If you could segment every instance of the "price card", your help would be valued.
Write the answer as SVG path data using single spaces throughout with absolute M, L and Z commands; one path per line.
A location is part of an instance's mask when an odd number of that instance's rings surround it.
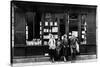
M 48 26 L 48 22 L 45 22 L 45 26 Z
M 82 38 L 84 38 L 84 35 L 82 35 Z
M 82 31 L 82 34 L 85 34 L 85 31 Z

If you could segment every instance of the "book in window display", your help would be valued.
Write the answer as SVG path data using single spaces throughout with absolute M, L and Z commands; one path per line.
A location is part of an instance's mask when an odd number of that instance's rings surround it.
M 72 31 L 72 35 L 75 35 L 75 37 L 78 37 L 78 31 Z
M 41 40 L 39 39 L 34 39 L 31 41 L 26 41 L 27 46 L 37 46 L 42 45 Z
M 47 29 L 44 29 L 44 32 L 47 32 Z
M 83 40 L 85 37 L 83 34 L 82 36 Z
M 48 42 L 46 41 L 44 41 L 44 45 L 48 45 Z
M 52 27 L 52 32 L 58 32 L 58 27 Z
M 45 39 L 49 39 L 49 35 L 44 35 L 43 38 Z
M 45 25 L 46 26 L 48 26 L 48 22 L 46 20 Z
M 50 30 L 50 34 L 52 32 L 50 28 L 49 32 Z
M 85 31 L 82 31 L 82 34 L 85 34 Z
M 57 22 L 54 22 L 54 26 L 57 26 Z
M 46 29 L 46 32 L 48 32 L 48 29 Z
M 69 35 L 72 35 L 71 31 L 70 33 L 69 31 Z
M 82 33 L 81 31 L 82 35 L 80 36 L 82 36 L 82 40 L 81 44 L 86 44 L 86 33 L 87 29 L 86 16 L 84 14 L 82 17 L 82 21 L 81 25 Z

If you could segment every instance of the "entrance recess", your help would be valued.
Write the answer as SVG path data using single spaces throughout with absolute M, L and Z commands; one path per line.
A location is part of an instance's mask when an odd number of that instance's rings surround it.
M 69 14 L 69 39 L 72 34 L 74 34 L 77 38 L 79 34 L 78 31 L 79 33 L 78 26 L 78 20 L 79 22 L 78 18 L 78 14 L 72 13 L 73 14 Z

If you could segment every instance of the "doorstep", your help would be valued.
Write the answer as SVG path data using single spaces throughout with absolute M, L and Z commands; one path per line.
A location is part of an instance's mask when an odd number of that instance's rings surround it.
M 39 56 L 35 56 L 37 57 L 33 57 L 21 58 L 13 59 L 13 63 L 15 64 L 16 63 L 29 63 L 32 62 L 30 63 L 43 62 L 50 62 L 49 58 L 51 57 Z M 97 56 L 95 55 L 77 55 L 75 60 L 84 60 L 93 59 L 97 59 Z

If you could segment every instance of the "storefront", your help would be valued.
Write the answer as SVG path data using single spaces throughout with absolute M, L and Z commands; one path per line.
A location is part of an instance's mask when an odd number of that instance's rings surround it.
M 81 5 L 65 4 L 51 3 L 33 2 L 14 1 L 11 2 L 11 30 L 12 39 L 11 37 L 12 51 L 12 55 L 13 59 L 15 57 L 25 56 L 23 57 L 39 55 L 44 55 L 44 57 L 47 52 L 48 54 L 48 45 L 49 35 L 50 33 L 53 34 L 56 40 L 63 35 L 66 34 L 67 34 L 69 39 L 72 34 L 75 34 L 78 39 L 79 39 L 80 45 L 80 49 L 81 53 L 90 53 L 88 52 L 96 53 L 96 6 L 90 5 Z

